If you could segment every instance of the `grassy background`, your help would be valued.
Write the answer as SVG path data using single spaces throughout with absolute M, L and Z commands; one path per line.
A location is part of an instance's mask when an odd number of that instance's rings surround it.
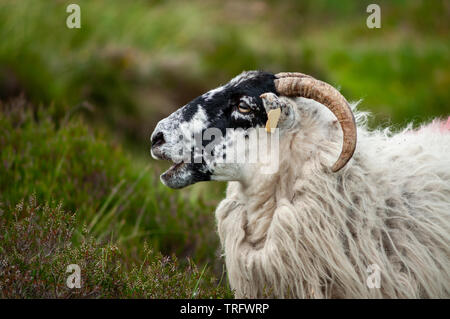
M 117 260 L 124 266 L 116 273 L 106 272 L 120 285 L 133 274 L 148 285 L 121 295 L 97 275 L 87 281 L 100 290 L 78 294 L 83 296 L 174 297 L 180 296 L 229 297 L 220 260 L 213 213 L 214 208 L 223 196 L 224 184 L 202 183 L 174 192 L 160 184 L 158 176 L 168 164 L 153 161 L 149 155 L 149 135 L 158 121 L 193 98 L 227 81 L 242 70 L 261 69 L 276 72 L 289 70 L 307 73 L 337 86 L 349 100 L 363 99 L 360 107 L 373 113 L 372 125 L 394 125 L 399 127 L 411 121 L 419 123 L 437 116 L 450 115 L 450 43 L 449 39 L 450 5 L 449 1 L 377 1 L 381 8 L 382 29 L 368 29 L 366 7 L 374 1 L 327 0 L 305 1 L 188 1 L 76 1 L 81 7 L 81 29 L 66 29 L 66 6 L 75 1 L 0 0 L 0 217 L 4 227 L 13 233 L 26 220 L 17 212 L 16 205 L 35 194 L 35 206 L 48 204 L 54 210 L 60 202 L 64 210 L 74 213 L 73 230 L 62 242 L 77 249 L 92 239 L 95 252 L 113 245 L 121 252 Z M 135 270 L 144 266 L 164 274 L 164 270 L 157 267 L 160 254 L 178 256 L 176 264 L 168 260 L 166 264 L 174 266 L 173 272 L 165 275 L 168 282 L 176 282 L 179 275 L 188 274 L 185 288 L 170 294 L 152 288 L 149 276 Z M 20 243 L 3 234 L 0 238 L 0 262 L 10 267 L 19 260 L 5 248 Z M 22 261 L 22 272 L 35 271 L 47 285 L 58 284 L 45 276 L 52 268 Z M 20 286 L 1 290 L 4 296 L 37 296 Z M 45 214 L 38 209 L 43 217 L 34 224 L 38 228 L 62 214 Z M 67 250 L 57 250 L 55 260 L 67 260 Z M 101 255 L 94 253 L 94 265 L 107 261 Z M 144 241 L 153 249 L 150 255 L 144 247 Z M 206 272 L 191 271 L 195 264 Z M 204 287 L 204 293 L 194 293 L 196 287 Z M 12 273 L 0 270 L 0 278 Z M 30 253 L 39 255 L 39 245 Z M 156 264 L 148 264 L 148 258 L 155 260 Z M 63 264 L 48 260 L 49 265 Z M 63 292 L 56 296 L 73 296 Z M 14 279 L 25 287 L 29 284 Z

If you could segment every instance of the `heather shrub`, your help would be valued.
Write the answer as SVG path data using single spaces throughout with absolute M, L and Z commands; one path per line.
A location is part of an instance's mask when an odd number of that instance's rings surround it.
M 174 253 L 180 257 L 191 256 L 196 262 L 212 264 L 217 258 L 218 239 L 215 233 L 215 228 L 213 211 L 219 197 L 201 192 L 202 185 L 179 192 L 169 189 L 160 183 L 158 173 L 162 170 L 154 161 L 150 161 L 150 155 L 143 159 L 136 157 L 125 151 L 105 132 L 99 129 L 89 128 L 76 113 L 72 113 L 59 120 L 51 106 L 45 108 L 29 104 L 23 99 L 17 99 L 7 103 L 0 102 L 0 200 L 5 207 L 12 208 L 17 202 L 33 193 L 42 201 L 61 201 L 68 210 L 76 212 L 77 225 L 85 224 L 89 232 L 98 240 L 105 241 L 113 238 L 122 250 L 127 249 L 130 256 L 135 256 L 135 247 L 140 247 L 145 239 L 156 250 L 168 255 Z M 82 230 L 78 228 L 73 240 L 78 240 L 78 233 Z M 4 218 L 10 218 L 6 211 Z
M 130 264 L 114 242 L 99 243 L 84 229 L 81 234 L 82 239 L 78 246 L 73 245 L 72 237 L 76 229 L 76 217 L 74 213 L 64 211 L 61 204 L 52 203 L 39 204 L 33 195 L 26 201 L 20 201 L 9 213 L 11 217 L 9 221 L 4 218 L 0 218 L 0 298 L 232 298 L 231 291 L 214 277 L 205 267 L 200 271 L 191 260 L 181 267 L 176 256 L 168 257 L 154 252 L 145 244 L 142 253 L 143 262 Z M 81 272 L 81 287 L 71 289 L 65 284 L 71 272 L 66 272 L 67 266 L 72 264 L 79 265 Z

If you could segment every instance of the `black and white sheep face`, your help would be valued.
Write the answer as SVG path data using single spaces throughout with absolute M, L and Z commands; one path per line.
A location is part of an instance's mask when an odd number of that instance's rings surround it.
M 252 128 L 263 128 L 267 120 L 267 115 L 265 107 L 260 95 L 264 93 L 275 94 L 274 75 L 269 73 L 258 71 L 249 71 L 239 75 L 226 84 L 210 91 L 196 98 L 158 123 L 151 137 L 152 146 L 151 153 L 155 159 L 164 159 L 174 162 L 174 165 L 161 175 L 161 181 L 166 185 L 172 188 L 181 188 L 200 181 L 215 180 L 240 180 L 245 169 L 245 164 L 226 161 L 227 155 L 227 149 L 236 149 L 232 147 L 241 137 L 245 142 Z M 243 154 L 232 154 L 237 157 Z M 247 149 L 242 151 L 248 152 L 248 144 Z

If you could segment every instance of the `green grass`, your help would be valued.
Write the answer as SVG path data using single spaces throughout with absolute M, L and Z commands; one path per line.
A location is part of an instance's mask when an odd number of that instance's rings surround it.
M 145 238 L 153 248 L 168 254 L 175 253 L 180 256 L 190 256 L 200 262 L 214 262 L 219 241 L 214 233 L 214 207 L 217 201 L 188 190 L 181 192 L 171 190 L 162 185 L 159 180 L 160 167 L 142 163 L 132 158 L 123 151 L 120 146 L 107 142 L 107 136 L 87 127 L 79 117 L 64 122 L 55 122 L 51 115 L 52 109 L 34 109 L 21 99 L 13 103 L 0 105 L 0 201 L 5 207 L 10 208 L 23 198 L 33 193 L 42 201 L 62 201 L 66 209 L 77 212 L 77 220 L 79 224 L 86 224 L 89 232 L 99 240 L 107 240 L 113 237 L 117 244 L 132 251 L 134 247 L 139 247 Z
M 49 208 L 38 209 L 42 217 L 33 227 L 41 227 L 53 219 L 48 214 L 61 202 L 65 211 L 73 212 L 72 235 L 60 243 L 72 246 L 74 256 L 89 243 L 95 261 L 111 266 L 119 260 L 123 268 L 115 272 L 112 268 L 105 273 L 118 282 L 108 281 L 101 273 L 91 269 L 94 274 L 88 284 L 98 287 L 85 293 L 98 297 L 227 296 L 213 210 L 224 195 L 224 183 L 201 183 L 176 192 L 160 184 L 159 175 L 168 163 L 158 163 L 149 158 L 149 136 L 157 121 L 206 91 L 226 82 L 242 70 L 262 69 L 270 71 L 303 71 L 340 88 L 349 101 L 363 99 L 360 108 L 374 112 L 371 126 L 392 124 L 397 127 L 411 121 L 419 123 L 436 116 L 450 116 L 450 42 L 447 40 L 450 28 L 449 5 L 445 0 L 428 1 L 380 0 L 382 28 L 371 30 L 366 27 L 366 6 L 374 1 L 339 0 L 281 1 L 126 1 L 121 0 L 80 0 L 82 28 L 70 30 L 65 26 L 66 6 L 74 1 L 21 0 L 0 0 L 0 221 L 5 232 L 12 234 L 27 221 L 15 218 L 17 204 L 35 194 L 37 203 L 49 203 Z M 4 249 L 18 244 L 20 239 L 0 234 L 3 260 L 10 264 L 23 260 L 21 271 L 39 271 L 44 286 L 29 292 L 24 280 L 3 291 L 3 297 L 35 297 L 45 289 L 49 296 L 71 297 L 71 293 L 60 287 L 62 274 L 58 280 L 47 277 L 53 267 L 59 267 L 69 259 L 63 250 L 50 259 L 39 259 L 46 266 L 27 264 L 32 258 L 17 256 L 13 263 Z M 120 254 L 113 261 L 100 254 L 116 245 Z M 116 288 L 135 280 L 137 284 L 121 295 Z M 64 219 L 58 207 L 54 223 L 62 223 Z M 164 288 L 155 288 L 155 278 L 166 283 Z M 173 287 L 178 280 L 186 284 L 179 289 Z M 164 261 L 173 254 L 179 261 Z M 40 257 L 39 246 L 30 251 Z M 218 288 L 212 272 L 221 280 Z M 189 274 L 185 282 L 183 270 Z M 146 241 L 152 252 L 143 245 Z M 207 292 L 196 292 L 199 287 Z M 157 277 L 169 271 L 166 277 Z
M 144 243 L 142 254 L 144 260 L 139 263 L 129 263 L 119 248 L 112 242 L 101 244 L 84 229 L 80 245 L 74 246 L 71 238 L 76 230 L 76 215 L 63 210 L 62 205 L 53 203 L 40 204 L 33 195 L 26 201 L 21 201 L 12 209 L 7 211 L 12 220 L 0 219 L 0 298 L 232 298 L 232 293 L 227 286 L 218 284 L 216 279 L 205 267 L 200 271 L 191 260 L 184 267 L 179 264 L 176 256 L 166 257 L 152 250 Z M 80 287 L 70 289 L 66 284 L 68 276 L 74 271 L 67 272 L 67 266 L 75 264 L 80 267 Z
M 220 260 L 217 255 L 218 241 L 214 231 L 214 203 L 205 201 L 202 195 L 193 191 L 174 192 L 161 185 L 155 167 L 134 161 L 119 146 L 106 142 L 107 136 L 87 127 L 79 117 L 59 122 L 54 120 L 52 108 L 35 108 L 20 99 L 8 104 L 0 103 L 0 228 L 0 297 L 12 298 L 58 297 L 205 298 L 232 297 L 226 283 L 215 278 L 212 273 L 215 269 L 207 264 L 220 268 Z M 78 263 L 86 276 L 82 290 L 70 290 L 65 285 L 65 266 Z M 201 271 L 197 270 L 196 262 L 204 265 Z M 25 204 L 22 198 L 31 198 Z
M 309 73 L 342 88 L 345 95 L 352 100 L 365 99 L 360 107 L 375 112 L 375 125 L 391 119 L 393 124 L 403 124 L 412 120 L 421 121 L 449 112 L 450 56 L 448 6 L 445 1 L 379 1 L 383 28 L 370 30 L 366 26 L 366 6 L 372 1 L 332 1 L 326 0 L 299 2 L 252 1 L 244 5 L 238 1 L 222 2 L 139 1 L 127 2 L 118 0 L 100 1 L 80 0 L 82 28 L 69 30 L 65 25 L 67 1 L 3 0 L 0 5 L 0 86 L 7 96 L 22 91 L 34 103 L 55 104 L 60 115 L 77 105 L 90 105 L 94 111 L 85 115 L 97 126 L 105 126 L 140 152 L 157 120 L 198 95 L 226 81 L 243 70 L 264 69 L 275 72 L 289 70 Z

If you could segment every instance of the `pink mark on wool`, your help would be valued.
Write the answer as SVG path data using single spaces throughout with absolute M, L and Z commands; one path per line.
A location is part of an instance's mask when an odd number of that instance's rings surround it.
M 420 129 L 419 132 L 424 129 L 430 129 L 443 133 L 450 133 L 450 117 L 449 117 L 446 122 L 443 120 L 436 119 L 434 120 L 428 125 Z

